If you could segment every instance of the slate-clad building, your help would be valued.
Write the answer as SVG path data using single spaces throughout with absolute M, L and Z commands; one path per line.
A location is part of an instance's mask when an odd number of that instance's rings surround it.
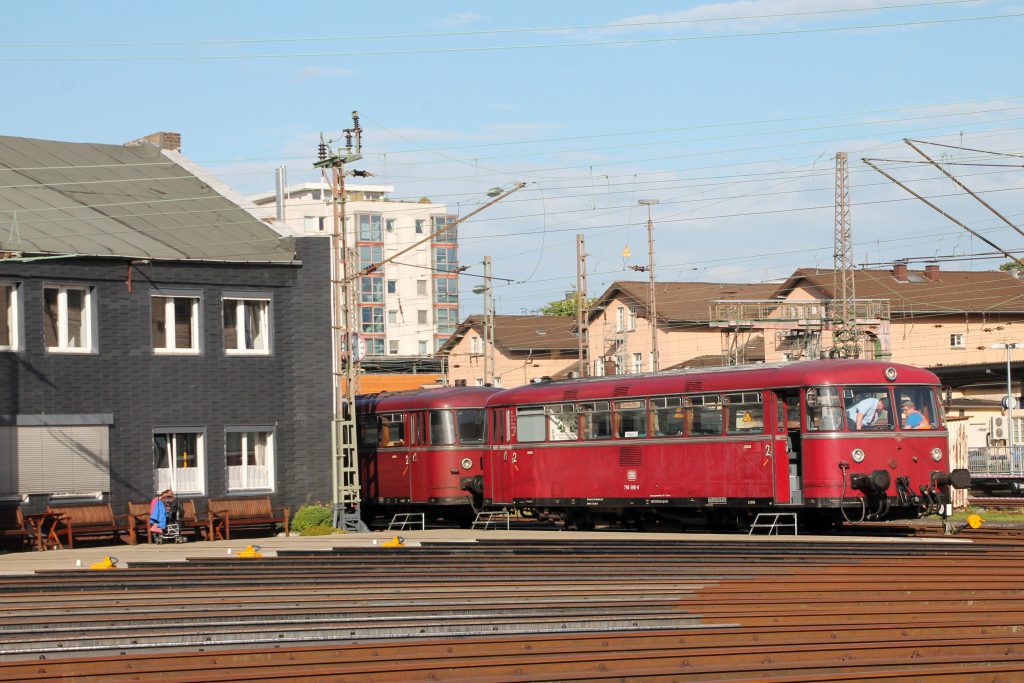
M 147 500 L 167 486 L 186 498 L 270 495 L 276 504 L 300 504 L 308 500 L 330 501 L 331 323 L 329 240 L 283 235 L 254 217 L 230 191 L 179 155 L 177 135 L 164 133 L 126 145 L 82 144 L 0 137 L 0 499 L 21 499 L 40 507 L 51 499 L 108 499 L 121 514 L 128 500 Z

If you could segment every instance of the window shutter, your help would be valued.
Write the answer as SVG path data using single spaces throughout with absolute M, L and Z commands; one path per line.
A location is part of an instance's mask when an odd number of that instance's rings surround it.
M 109 458 L 109 428 L 105 426 L 63 426 L 17 427 L 17 464 L 18 492 L 23 494 L 42 493 L 59 494 L 110 491 Z

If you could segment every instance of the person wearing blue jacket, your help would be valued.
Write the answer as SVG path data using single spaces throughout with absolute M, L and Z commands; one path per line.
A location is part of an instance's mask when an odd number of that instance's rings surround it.
M 169 502 L 174 496 L 172 489 L 167 489 L 152 499 L 149 522 L 151 531 L 158 543 L 167 527 L 167 506 L 165 501 Z

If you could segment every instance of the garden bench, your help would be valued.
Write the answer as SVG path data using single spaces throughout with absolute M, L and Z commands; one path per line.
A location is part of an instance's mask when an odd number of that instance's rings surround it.
M 280 523 L 284 526 L 285 535 L 289 535 L 289 515 L 290 511 L 288 507 L 276 508 L 281 511 L 281 515 L 275 515 L 268 496 L 258 498 L 243 498 L 209 499 L 209 510 L 212 516 L 211 526 L 215 526 L 215 534 L 222 531 L 224 539 L 230 539 L 231 528 L 269 527 L 271 535 L 276 534 L 276 525 Z
M 83 505 L 49 505 L 46 513 L 58 516 L 57 531 L 63 530 L 68 548 L 73 548 L 73 538 L 108 536 L 118 540 L 123 532 L 128 532 L 130 544 L 135 544 L 137 540 L 135 525 L 124 517 L 116 517 L 109 502 Z

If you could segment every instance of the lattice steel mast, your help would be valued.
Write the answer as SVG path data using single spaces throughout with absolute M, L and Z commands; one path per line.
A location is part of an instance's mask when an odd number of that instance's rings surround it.
M 860 341 L 861 335 L 857 323 L 852 234 L 850 215 L 850 201 L 848 159 L 847 152 L 837 152 L 835 159 L 835 204 L 832 324 L 833 342 L 828 355 L 838 358 L 858 358 L 861 352 Z

